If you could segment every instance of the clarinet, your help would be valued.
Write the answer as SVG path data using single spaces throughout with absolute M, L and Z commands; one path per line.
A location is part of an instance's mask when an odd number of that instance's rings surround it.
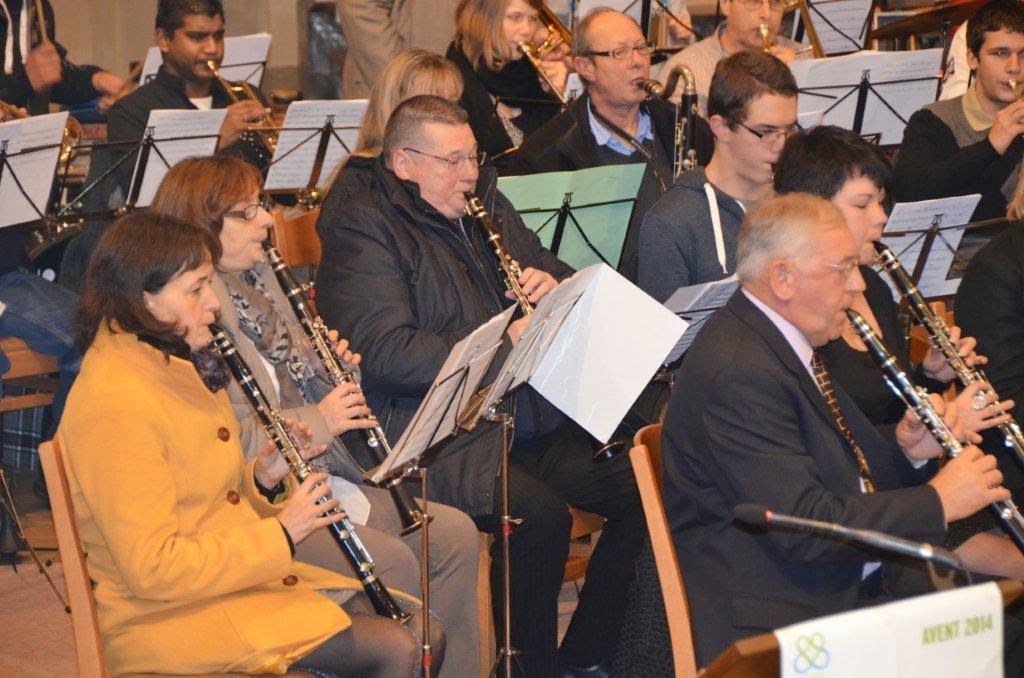
M 333 349 L 328 336 L 328 329 L 320 316 L 314 312 L 304 288 L 296 279 L 276 249 L 265 240 L 262 244 L 268 260 L 308 340 L 332 382 L 336 386 L 356 382 L 352 372 L 347 370 Z M 422 526 L 425 515 L 402 484 L 402 476 L 396 475 L 386 481 L 386 486 L 397 509 L 402 525 L 401 535 L 411 534 Z M 392 451 L 382 427 L 378 425 L 363 431 L 376 464 L 382 464 Z M 360 416 L 365 419 L 370 417 Z
M 937 413 L 927 392 L 913 383 L 862 316 L 851 308 L 846 313 L 859 337 L 863 340 L 872 356 L 881 369 L 887 385 L 919 418 L 949 457 L 954 458 L 962 452 L 963 447 Z M 990 509 L 995 513 L 1009 537 L 1024 553 L 1024 518 L 1013 501 L 1009 499 L 990 504 Z
M 465 196 L 467 201 L 466 208 L 467 213 L 478 221 L 484 229 L 488 243 L 493 249 L 498 259 L 499 269 L 503 275 L 507 288 L 512 292 L 524 315 L 530 315 L 535 308 L 524 293 L 518 281 L 522 274 L 519 263 L 514 259 L 502 243 L 501 235 L 493 225 L 489 215 L 479 197 L 466 191 Z
M 880 242 L 875 242 L 875 247 L 878 261 L 908 303 L 908 307 L 918 323 L 924 327 L 930 338 L 931 343 L 941 352 L 962 386 L 966 387 L 975 382 L 987 380 L 983 372 L 968 365 L 966 359 L 960 355 L 950 336 L 949 329 L 943 318 L 937 315 L 926 302 L 919 290 L 898 259 L 888 247 Z M 1018 423 L 1012 418 L 998 427 L 1003 435 L 1005 446 L 1014 452 L 1020 462 L 1024 464 L 1024 433 Z M 998 394 L 989 388 L 979 393 L 993 398 L 993 404 L 999 404 Z
M 697 93 L 694 74 L 690 68 L 684 64 L 678 64 L 669 72 L 665 85 L 654 79 L 642 80 L 637 86 L 650 96 L 670 100 L 680 77 L 683 78 L 684 85 L 679 106 L 675 106 L 673 169 L 673 179 L 677 178 L 684 171 L 692 170 L 698 166 L 694 141 L 696 118 L 699 114 Z
M 210 330 L 213 336 L 211 347 L 224 361 L 254 410 L 265 432 L 274 443 L 288 464 L 293 474 L 300 483 L 315 470 L 302 456 L 279 413 L 271 406 L 236 347 L 223 328 L 216 324 L 210 324 Z M 389 591 L 375 574 L 375 565 L 370 555 L 357 535 L 351 521 L 339 506 L 324 515 L 342 514 L 341 521 L 329 525 L 331 533 L 352 568 L 356 572 L 366 594 L 378 614 L 402 623 L 410 619 L 411 615 L 402 610 Z M 329 500 L 328 496 L 317 500 L 321 505 Z

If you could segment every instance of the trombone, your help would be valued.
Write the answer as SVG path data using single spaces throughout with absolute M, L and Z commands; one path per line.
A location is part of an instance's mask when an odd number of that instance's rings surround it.
M 275 152 L 281 130 L 269 114 L 264 114 L 259 126 L 248 128 L 242 138 L 257 148 L 262 156 L 269 160 Z M 245 100 L 255 101 L 263 105 L 262 99 L 247 81 L 243 80 L 236 83 L 229 82 L 221 76 L 219 67 L 216 61 L 211 59 L 206 61 L 206 65 L 234 103 Z

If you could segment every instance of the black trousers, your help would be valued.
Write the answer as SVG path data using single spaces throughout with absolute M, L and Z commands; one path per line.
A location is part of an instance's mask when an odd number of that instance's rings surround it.
M 512 621 L 512 642 L 523 653 L 521 658 L 526 676 L 542 678 L 556 674 L 559 656 L 569 665 L 588 666 L 609 660 L 617 642 L 634 572 L 634 560 L 641 549 L 646 531 L 643 514 L 628 456 L 623 454 L 607 462 L 593 463 L 591 438 L 571 421 L 537 440 L 514 444 L 510 462 L 510 515 L 523 519 L 522 525 L 514 526 L 510 540 Z M 557 597 L 561 586 L 571 524 L 567 504 L 601 515 L 607 520 L 593 553 L 576 609 L 559 652 L 557 646 Z M 500 478 L 496 479 L 494 515 L 476 519 L 479 529 L 497 534 L 491 553 L 493 561 L 491 572 L 492 602 L 499 647 L 503 635 L 500 517 Z

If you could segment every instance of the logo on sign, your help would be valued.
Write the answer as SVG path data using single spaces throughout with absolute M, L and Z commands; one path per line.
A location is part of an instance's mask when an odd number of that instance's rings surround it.
M 814 633 L 808 636 L 799 636 L 796 641 L 796 648 L 797 654 L 794 660 L 793 668 L 796 673 L 803 674 L 813 669 L 822 670 L 828 667 L 830 660 L 830 654 L 825 646 L 825 636 L 820 633 Z

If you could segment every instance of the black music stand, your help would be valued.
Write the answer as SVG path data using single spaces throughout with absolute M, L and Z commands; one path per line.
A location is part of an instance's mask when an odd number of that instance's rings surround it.
M 319 191 L 319 184 L 329 144 L 332 139 L 338 142 L 347 154 L 351 154 L 352 150 L 349 146 L 337 133 L 337 129 L 353 129 L 346 127 L 334 127 L 334 120 L 335 116 L 328 114 L 322 127 L 310 128 L 306 127 L 296 128 L 283 127 L 281 131 L 302 132 L 309 132 L 309 134 L 286 152 L 276 157 L 268 164 L 267 172 L 271 171 L 270 167 L 284 160 L 313 140 L 317 138 L 317 147 L 309 173 L 309 177 L 304 187 L 297 192 L 298 203 L 310 211 L 319 205 L 323 197 Z M 271 189 L 266 193 L 273 194 L 292 193 L 290 189 Z

